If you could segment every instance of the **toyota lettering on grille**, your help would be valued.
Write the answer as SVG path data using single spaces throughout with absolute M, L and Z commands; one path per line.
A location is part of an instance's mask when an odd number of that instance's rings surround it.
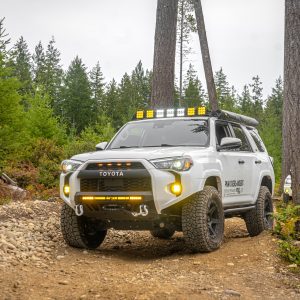
M 99 172 L 100 177 L 120 177 L 124 176 L 124 173 L 121 171 L 110 171 L 104 172 L 106 171 L 103 171 Z

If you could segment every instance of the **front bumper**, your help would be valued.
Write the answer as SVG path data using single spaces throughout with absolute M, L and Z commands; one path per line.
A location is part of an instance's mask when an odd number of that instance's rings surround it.
M 284 193 L 290 196 L 291 198 L 292 196 L 292 190 L 290 186 L 284 186 Z
M 135 162 L 140 162 L 144 165 L 145 169 L 151 176 L 151 201 L 149 194 L 144 198 L 147 202 L 152 201 L 152 207 L 156 214 L 161 214 L 162 210 L 172 206 L 180 202 L 203 188 L 204 180 L 191 171 L 177 173 L 156 169 L 151 163 L 146 160 L 126 160 L 128 162 L 134 161 Z M 81 196 L 95 195 L 100 194 L 96 192 L 90 193 L 81 191 L 80 186 L 80 182 L 82 174 L 81 170 L 85 170 L 86 165 L 90 163 L 99 163 L 100 161 L 87 161 L 76 171 L 70 175 L 61 174 L 60 179 L 60 196 L 66 203 L 74 209 Z M 175 182 L 179 175 L 182 186 L 182 192 L 180 196 L 175 196 L 170 190 L 170 185 Z M 92 207 L 99 205 L 110 204 L 120 205 L 121 201 L 111 201 L 105 200 L 104 203 L 98 200 L 91 206 L 91 203 L 82 203 L 85 205 L 89 205 Z M 126 196 L 133 194 L 138 196 L 143 192 L 134 192 L 129 191 L 125 192 L 119 192 L 119 195 Z M 69 196 L 66 196 L 63 191 L 66 180 L 67 179 L 70 190 Z M 101 196 L 112 196 L 114 192 L 102 192 Z M 95 210 L 92 214 L 97 215 L 101 214 Z M 124 160 L 114 160 L 114 162 L 123 162 Z M 101 159 L 101 164 L 108 161 L 102 160 Z M 129 201 L 130 206 L 134 204 Z M 110 214 L 113 212 L 109 211 L 106 213 Z M 93 176 L 95 176 L 95 172 Z

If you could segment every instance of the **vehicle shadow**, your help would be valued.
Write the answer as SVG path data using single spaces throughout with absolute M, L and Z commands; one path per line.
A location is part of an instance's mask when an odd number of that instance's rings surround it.
M 195 255 L 191 251 L 187 249 L 182 233 L 176 233 L 170 240 L 164 240 L 152 237 L 148 231 L 116 231 L 112 230 L 109 231 L 105 241 L 98 250 L 93 251 L 94 254 L 101 256 L 110 256 L 127 260 L 136 261 L 151 261 L 169 257 L 171 258 L 182 257 L 187 257 Z M 238 219 L 233 220 L 226 220 L 225 225 L 225 234 L 223 247 L 226 247 L 226 244 L 237 239 L 244 239 L 249 237 L 247 230 L 243 221 Z M 203 253 L 202 256 L 211 255 L 208 253 Z

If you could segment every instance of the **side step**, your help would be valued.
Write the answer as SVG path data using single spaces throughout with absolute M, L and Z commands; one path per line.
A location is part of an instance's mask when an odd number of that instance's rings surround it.
M 250 205 L 252 206 L 235 207 L 231 208 L 225 208 L 224 210 L 224 214 L 226 218 L 235 217 L 235 216 L 239 216 L 244 213 L 250 210 L 255 209 L 255 205 Z

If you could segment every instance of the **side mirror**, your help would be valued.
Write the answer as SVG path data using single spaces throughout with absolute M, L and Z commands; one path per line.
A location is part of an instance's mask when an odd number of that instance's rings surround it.
M 242 141 L 240 139 L 231 137 L 225 137 L 221 139 L 221 144 L 218 148 L 218 150 L 232 150 L 240 148 L 242 145 Z
M 102 142 L 96 145 L 96 151 L 103 151 L 106 147 L 108 143 L 109 142 Z

